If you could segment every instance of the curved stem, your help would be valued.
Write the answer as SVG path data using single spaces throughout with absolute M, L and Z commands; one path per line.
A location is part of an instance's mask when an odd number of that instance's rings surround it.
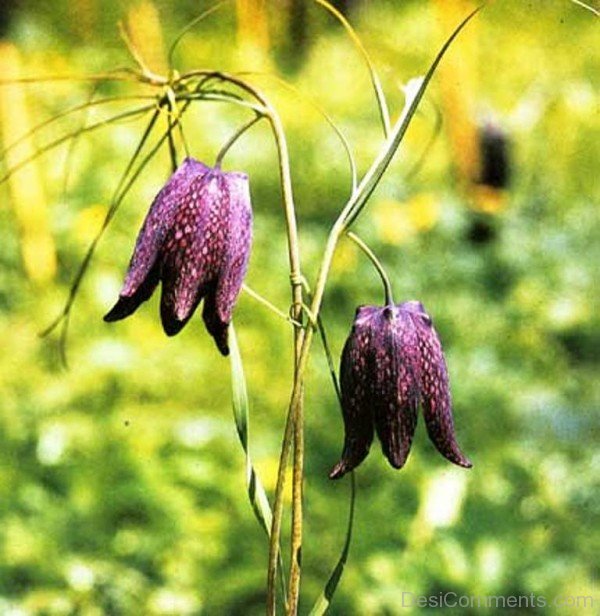
M 188 101 L 199 101 L 201 100 L 205 101 L 224 102 L 236 104 L 241 107 L 252 110 L 258 114 L 265 115 L 265 110 L 262 106 L 256 105 L 244 100 L 228 95 L 222 93 L 208 92 L 203 93 L 179 94 L 178 93 L 177 100 Z
M 12 166 L 0 179 L 0 185 L 6 181 L 11 175 L 46 152 L 66 142 L 74 136 L 93 131 L 118 121 L 144 114 L 156 106 L 151 104 L 121 113 L 83 128 L 79 130 L 73 131 L 56 139 L 45 145 L 39 150 Z
M 267 580 L 267 613 L 274 616 L 276 608 L 276 581 L 283 506 L 283 493 L 285 485 L 285 474 L 293 434 L 294 436 L 294 463 L 292 509 L 292 548 L 287 613 L 296 614 L 299 595 L 301 542 L 302 538 L 302 483 L 304 450 L 303 443 L 303 377 L 304 371 L 300 372 L 299 365 L 300 351 L 305 338 L 304 330 L 296 325 L 294 332 L 294 377 L 293 390 L 298 392 L 296 405 L 293 413 L 288 412 L 281 451 L 273 510 L 273 518 L 269 546 L 269 558 Z M 271 125 L 278 152 L 279 169 L 282 188 L 287 237 L 292 297 L 291 319 L 301 323 L 303 298 L 303 278 L 300 265 L 299 242 L 290 168 L 289 154 L 284 130 L 279 115 L 266 98 L 256 89 L 237 77 L 217 72 L 214 76 L 237 86 L 252 96 L 265 108 L 267 117 Z
M 173 135 L 174 125 L 176 121 L 176 114 L 177 104 L 173 90 L 170 87 L 167 91 L 167 119 L 168 131 L 167 129 L 169 152 L 171 163 L 172 173 L 174 173 L 178 167 L 177 156 L 177 151 Z
M 258 71 L 245 71 L 240 75 L 254 75 L 266 77 L 273 80 L 279 85 L 283 87 L 300 99 L 300 100 L 309 104 L 319 113 L 332 129 L 340 141 L 348 159 L 350 170 L 352 192 L 355 190 L 358 182 L 357 177 L 358 177 L 356 163 L 348 140 L 342 131 L 335 123 L 329 114 L 311 97 L 302 91 L 294 85 L 278 75 L 273 73 Z
M 229 150 L 234 144 L 244 133 L 261 119 L 262 119 L 263 115 L 257 113 L 255 117 L 238 129 L 228 140 L 222 147 L 217 156 L 215 162 L 215 167 L 220 167 L 223 159 L 226 154 Z
M 40 77 L 25 77 L 14 79 L 0 79 L 0 86 L 18 83 L 28 84 L 58 81 L 89 82 L 120 81 L 140 81 L 150 83 L 146 78 L 137 71 L 129 67 L 122 67 L 103 73 L 92 75 L 51 75 Z M 157 85 L 165 85 L 162 82 Z
M 392 289 L 391 283 L 387 274 L 381 263 L 373 252 L 364 241 L 352 232 L 347 232 L 347 237 L 353 241 L 364 253 L 372 263 L 380 276 L 384 287 L 385 301 L 385 305 L 389 306 L 394 304 Z
M 315 0 L 315 2 L 323 7 L 333 15 L 343 26 L 354 44 L 363 57 L 367 66 L 376 98 L 384 135 L 387 139 L 391 129 L 390 117 L 387 103 L 380 80 L 368 53 L 362 42 L 352 26 L 342 13 L 326 0 Z
M 305 341 L 304 329 L 300 325 L 302 319 L 303 289 L 304 278 L 301 272 L 299 242 L 290 168 L 289 155 L 285 133 L 279 115 L 262 93 L 252 86 L 238 77 L 217 71 L 192 71 L 180 77 L 183 81 L 196 76 L 219 79 L 236 86 L 256 100 L 263 107 L 272 129 L 277 149 L 287 237 L 290 278 L 292 297 L 291 318 L 299 324 L 294 327 L 294 376 L 293 391 L 297 392 L 294 412 L 288 411 L 281 451 L 273 510 L 273 517 L 269 545 L 269 559 L 267 581 L 267 613 L 274 616 L 276 608 L 276 581 L 283 506 L 283 492 L 285 484 L 285 473 L 293 435 L 295 436 L 292 517 L 292 550 L 287 613 L 296 614 L 299 595 L 301 541 L 302 533 L 302 514 L 303 432 L 303 378 L 304 370 L 300 370 L 300 361 L 301 349 Z
M 269 564 L 267 584 L 267 615 L 274 615 L 276 607 L 275 583 L 277 568 L 286 467 L 293 435 L 295 437 L 291 569 L 288 614 L 296 614 L 299 594 L 302 523 L 303 408 L 304 378 L 315 328 L 311 327 L 304 330 L 296 326 L 294 339 L 295 355 L 294 383 L 287 416 L 279 465 L 269 548 Z M 399 119 L 395 124 L 381 151 L 354 192 L 331 228 L 323 255 L 310 308 L 314 318 L 318 318 L 332 261 L 339 239 L 360 213 L 384 173 L 400 143 L 429 82 L 445 52 L 468 21 L 479 11 L 481 7 L 474 11 L 459 25 L 441 48 L 425 76 L 415 88 L 416 92 L 411 96 L 407 95 L 407 103 Z M 292 318 L 297 321 L 301 320 L 303 285 L 304 278 L 301 274 L 297 228 L 286 139 L 279 116 L 266 99 L 254 88 L 237 77 L 216 71 L 201 71 L 188 72 L 179 79 L 179 84 L 198 76 L 207 79 L 220 79 L 240 88 L 264 106 L 273 131 L 278 151 L 288 243 L 292 292 Z
M 55 115 L 37 124 L 32 128 L 14 141 L 8 144 L 0 153 L 0 160 L 4 158 L 9 152 L 24 141 L 28 139 L 38 131 L 63 118 L 73 113 L 86 110 L 98 106 L 110 103 L 131 100 L 156 100 L 156 95 L 132 95 L 130 96 L 116 96 L 93 100 L 89 100 L 85 103 L 71 107 L 62 112 Z
M 174 52 L 184 36 L 196 25 L 211 14 L 224 6 L 229 0 L 222 0 L 222 1 L 203 11 L 203 12 L 193 19 L 177 34 L 170 47 L 167 54 L 169 68 L 172 73 L 174 65 L 173 60 Z

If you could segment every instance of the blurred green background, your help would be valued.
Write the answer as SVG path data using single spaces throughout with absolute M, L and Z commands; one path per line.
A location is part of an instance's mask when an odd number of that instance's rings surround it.
M 452 467 L 432 448 L 421 420 L 409 462 L 399 473 L 387 465 L 376 443 L 357 473 L 357 512 L 350 559 L 330 613 L 335 614 L 405 614 L 401 593 L 487 595 L 594 596 L 597 606 L 572 613 L 597 613 L 600 597 L 599 310 L 600 232 L 598 166 L 600 147 L 598 20 L 571 2 L 491 2 L 450 51 L 400 151 L 356 228 L 388 267 L 398 301 L 420 299 L 433 317 L 447 352 L 459 442 L 475 465 L 470 471 Z M 101 318 L 116 299 L 138 228 L 152 199 L 170 173 L 166 149 L 144 171 L 102 241 L 74 306 L 68 348 L 70 371 L 61 369 L 55 340 L 37 337 L 60 311 L 75 272 L 108 207 L 112 193 L 144 127 L 144 120 L 110 125 L 51 152 L 0 188 L 0 363 L 0 614 L 258 614 L 263 612 L 267 545 L 245 497 L 245 470 L 232 419 L 228 360 L 220 357 L 197 316 L 179 336 L 168 340 L 160 329 L 156 296 L 127 321 L 107 326 Z M 377 111 L 365 66 L 339 24 L 311 2 L 236 2 L 195 26 L 174 54 L 178 67 L 262 71 L 249 78 L 271 96 L 283 119 L 289 139 L 306 277 L 313 281 L 328 228 L 350 191 L 347 161 L 336 137 L 309 99 L 315 100 L 347 134 L 363 173 L 382 142 Z M 156 1 L 154 6 L 108 0 L 11 1 L 2 6 L 2 76 L 86 74 L 132 64 L 115 24 L 133 10 L 135 29 L 158 67 L 162 49 L 207 3 Z M 301 613 L 309 612 L 340 552 L 347 519 L 349 484 L 326 479 L 343 446 L 342 421 L 320 346 L 314 345 L 306 401 L 306 516 Z M 423 73 L 469 2 L 353 1 L 338 3 L 354 24 L 380 72 L 394 118 L 402 107 L 402 83 Z M 243 293 L 235 317 L 251 399 L 251 451 L 264 484 L 272 494 L 291 375 L 291 332 L 288 325 Z M 256 233 L 247 283 L 285 311 L 288 301 L 287 259 L 274 145 L 264 121 L 243 137 L 227 157 L 225 167 L 250 173 Z M 33 125 L 94 96 L 128 95 L 141 89 L 126 84 L 59 81 L 5 89 L 2 134 L 5 146 Z M 382 290 L 373 269 L 349 242 L 340 243 L 322 313 L 337 358 L 358 304 L 381 302 Z M 467 170 L 477 123 L 501 125 L 510 140 L 511 185 L 501 193 L 471 183 Z M 210 164 L 224 141 L 247 115 L 212 102 L 194 106 L 183 123 L 194 156 Z M 67 117 L 35 134 L 32 148 L 138 103 L 130 100 Z M 416 173 L 411 173 L 433 131 L 438 108 L 444 125 Z M 304 94 L 300 98 L 263 73 L 284 75 Z M 476 607 L 454 612 L 481 613 Z

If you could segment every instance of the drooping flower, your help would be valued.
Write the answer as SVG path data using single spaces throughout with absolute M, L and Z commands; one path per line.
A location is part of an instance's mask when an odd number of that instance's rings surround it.
M 357 309 L 352 330 L 343 349 L 340 372 L 343 416 L 345 429 L 345 441 L 341 459 L 329 474 L 331 479 L 339 478 L 360 464 L 367 455 L 376 430 L 384 454 L 394 468 L 401 468 L 405 463 L 409 453 L 417 422 L 418 407 L 422 406 L 428 434 L 438 451 L 451 462 L 464 467 L 472 467 L 471 463 L 461 452 L 455 437 L 447 369 L 439 338 L 421 302 L 411 301 L 386 307 L 362 306 Z
M 162 284 L 160 311 L 164 332 L 170 336 L 177 334 L 186 324 L 199 304 L 204 299 L 203 316 L 206 327 L 223 355 L 228 355 L 228 327 L 232 317 L 232 312 L 246 272 L 251 247 L 252 215 L 248 176 L 237 172 L 224 172 L 219 168 L 211 168 L 191 158 L 186 158 L 155 198 L 141 228 L 118 301 L 103 319 L 108 322 L 120 320 L 130 315 L 153 294 L 159 280 Z

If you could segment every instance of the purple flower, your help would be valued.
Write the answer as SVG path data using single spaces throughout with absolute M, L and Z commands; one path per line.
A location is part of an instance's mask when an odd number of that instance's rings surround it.
M 130 315 L 152 295 L 160 280 L 162 284 L 160 312 L 164 332 L 170 336 L 177 334 L 185 325 L 204 298 L 203 317 L 206 327 L 223 355 L 228 355 L 228 327 L 247 267 L 251 244 L 252 216 L 248 177 L 244 173 L 224 172 L 218 167 L 213 169 L 191 158 L 187 158 L 175 172 L 154 200 L 140 231 L 126 277 L 116 305 L 103 319 L 108 322 L 120 320 Z
M 360 464 L 368 453 L 375 430 L 381 443 L 383 452 L 394 468 L 400 468 L 406 463 L 417 422 L 417 408 L 422 406 L 429 436 L 440 453 L 458 466 L 471 467 L 471 462 L 461 453 L 455 437 L 447 369 L 438 335 L 433 327 L 431 319 L 420 302 L 412 301 L 386 307 L 364 306 L 358 308 L 352 330 L 343 350 L 340 370 L 343 418 L 345 427 L 345 441 L 341 461 L 331 470 L 330 479 L 339 478 Z

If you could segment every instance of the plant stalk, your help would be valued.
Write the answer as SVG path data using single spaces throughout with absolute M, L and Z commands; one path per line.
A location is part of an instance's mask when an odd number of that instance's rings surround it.
M 303 444 L 303 381 L 299 381 L 299 360 L 301 347 L 304 337 L 304 329 L 296 325 L 294 331 L 294 378 L 293 391 L 299 390 L 297 413 L 288 413 L 284 430 L 273 508 L 273 519 L 270 537 L 267 583 L 267 614 L 276 614 L 276 580 L 283 508 L 283 495 L 285 487 L 285 474 L 293 436 L 294 438 L 294 460 L 292 516 L 291 560 L 286 613 L 296 614 L 299 596 L 300 570 L 299 556 L 301 552 L 302 532 L 302 481 L 304 449 Z M 288 149 L 284 131 L 279 116 L 266 100 L 260 101 L 268 110 L 268 117 L 271 124 L 277 146 L 287 228 L 292 298 L 291 318 L 299 324 L 302 319 L 303 291 L 303 279 L 300 267 L 299 245 L 291 179 Z
M 364 253 L 369 259 L 374 266 L 380 276 L 384 287 L 385 305 L 390 306 L 394 304 L 391 282 L 386 272 L 381 263 L 374 253 L 362 239 L 352 232 L 347 232 L 347 237 L 353 241 Z

